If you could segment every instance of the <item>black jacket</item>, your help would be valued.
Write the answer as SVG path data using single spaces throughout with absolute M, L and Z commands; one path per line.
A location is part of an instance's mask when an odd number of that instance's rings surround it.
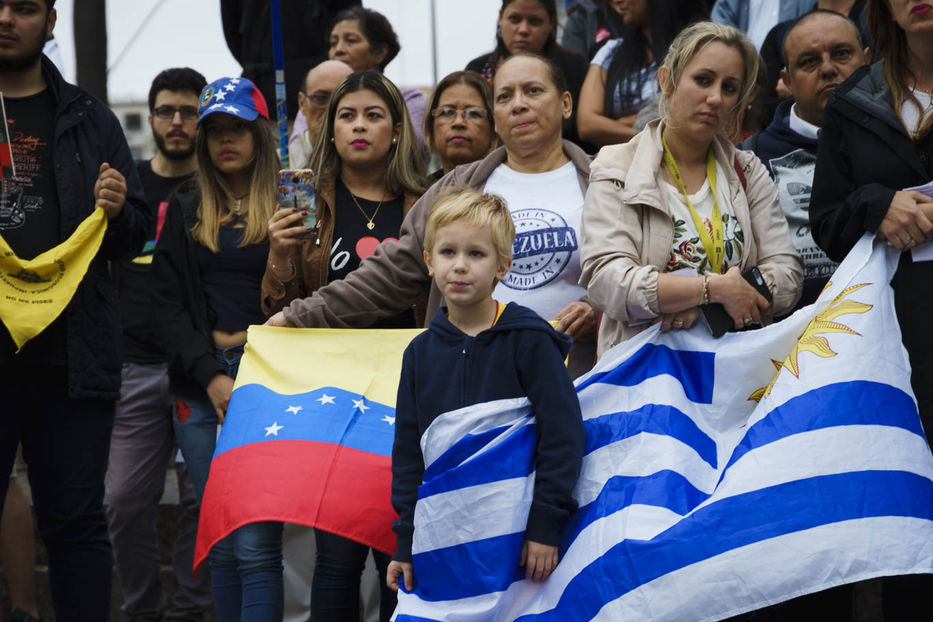
M 120 214 L 109 222 L 103 242 L 65 311 L 68 393 L 70 398 L 114 400 L 119 397 L 122 361 L 122 328 L 116 290 L 108 272 L 108 261 L 130 259 L 141 250 L 151 224 L 138 175 L 122 129 L 116 117 L 104 104 L 77 86 L 67 83 L 52 63 L 43 55 L 42 72 L 56 103 L 53 149 L 54 174 L 60 213 L 60 241 L 67 239 L 95 208 L 94 187 L 102 163 L 107 162 L 127 179 L 127 198 Z
M 865 231 L 875 233 L 885 216 L 896 191 L 929 182 L 933 177 L 933 134 L 918 143 L 913 142 L 894 111 L 891 93 L 885 81 L 883 62 L 859 69 L 834 91 L 825 108 L 810 206 L 810 219 L 814 238 L 832 259 L 840 262 Z M 933 429 L 933 333 L 928 324 L 933 305 L 933 262 L 913 263 L 909 251 L 901 254 L 897 271 L 892 281 L 898 318 L 913 370 L 911 380 L 928 437 Z
M 216 318 L 211 316 L 201 284 L 196 251 L 197 245 L 190 231 L 195 222 L 200 193 L 196 181 L 186 182 L 176 190 L 167 209 L 165 221 L 154 253 L 152 305 L 157 319 L 156 336 L 169 356 L 169 373 L 173 391 L 184 397 L 201 396 L 213 376 L 222 371 L 215 358 L 212 330 Z
M 420 445 L 421 436 L 438 415 L 471 405 L 496 400 L 527 396 L 532 403 L 537 427 L 536 472 L 534 495 L 527 523 L 526 539 L 557 546 L 564 525 L 577 506 L 572 495 L 581 468 L 584 440 L 582 417 L 576 392 L 563 362 L 573 341 L 554 329 L 532 310 L 510 302 L 494 326 L 471 338 L 448 321 L 445 308 L 439 308 L 427 330 L 416 338 L 405 351 L 396 406 L 396 429 L 392 460 L 392 503 L 401 518 L 392 526 L 398 535 L 398 547 L 394 559 L 410 562 L 415 502 L 424 471 L 424 463 Z

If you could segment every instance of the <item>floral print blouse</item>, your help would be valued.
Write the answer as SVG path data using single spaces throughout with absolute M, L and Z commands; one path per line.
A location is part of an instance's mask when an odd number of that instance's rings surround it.
M 686 268 L 693 269 L 699 274 L 712 273 L 706 251 L 701 241 L 683 196 L 675 186 L 667 184 L 668 204 L 672 214 L 674 235 L 670 257 L 664 272 L 670 272 Z M 720 200 L 719 205 L 723 228 L 724 255 L 720 272 L 724 273 L 731 265 L 739 265 L 744 244 L 744 235 L 732 211 L 731 205 Z M 712 193 L 708 182 L 705 183 L 697 193 L 690 195 L 690 199 L 710 234 L 712 236 L 712 226 L 711 221 L 713 208 Z

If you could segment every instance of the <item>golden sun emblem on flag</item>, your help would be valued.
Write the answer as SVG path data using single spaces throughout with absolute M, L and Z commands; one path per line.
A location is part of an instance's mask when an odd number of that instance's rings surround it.
M 860 334 L 844 324 L 835 321 L 839 316 L 856 313 L 865 313 L 871 309 L 872 305 L 845 299 L 848 295 L 870 284 L 864 283 L 846 288 L 810 321 L 783 363 L 772 359 L 777 371 L 768 385 L 752 393 L 748 399 L 757 402 L 769 395 L 783 368 L 791 372 L 795 377 L 799 378 L 799 355 L 803 352 L 810 352 L 822 358 L 831 358 L 838 354 L 831 349 L 828 339 L 821 334 L 842 333 L 860 336 Z

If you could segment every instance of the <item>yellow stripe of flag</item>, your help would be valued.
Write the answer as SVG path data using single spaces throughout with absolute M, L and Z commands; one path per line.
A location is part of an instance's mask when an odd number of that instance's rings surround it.
M 402 355 L 408 344 L 423 329 L 303 329 L 262 326 L 249 326 L 246 350 L 238 371 L 235 388 L 247 384 L 260 384 L 278 393 L 288 395 L 302 394 L 320 387 L 336 387 L 365 396 L 369 400 L 394 407 L 400 375 Z

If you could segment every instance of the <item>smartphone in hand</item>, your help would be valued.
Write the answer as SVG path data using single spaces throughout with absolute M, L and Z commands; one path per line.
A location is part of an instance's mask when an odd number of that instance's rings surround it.
M 304 212 L 302 222 L 307 232 L 296 237 L 303 239 L 310 239 L 314 237 L 317 224 L 316 215 L 316 196 L 313 171 L 309 169 L 283 169 L 278 172 L 278 200 L 280 209 L 294 208 Z
M 705 318 L 710 329 L 712 336 L 716 338 L 720 337 L 726 332 L 735 331 L 734 322 L 721 303 L 711 303 L 699 307 Z M 770 303 L 772 302 L 772 295 L 764 279 L 756 265 L 742 272 L 743 278 Z

